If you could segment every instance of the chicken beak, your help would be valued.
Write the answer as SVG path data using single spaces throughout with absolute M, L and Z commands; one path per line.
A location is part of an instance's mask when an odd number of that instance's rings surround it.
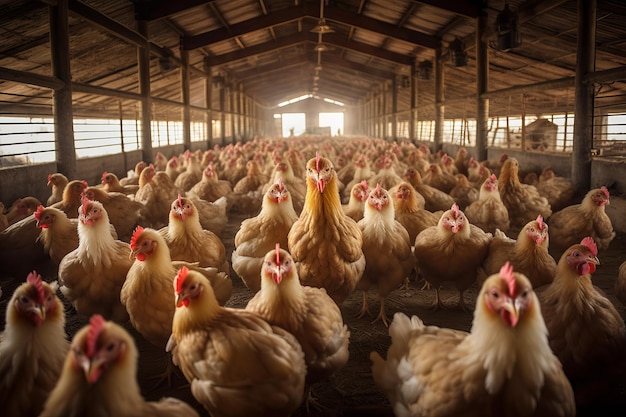
M 503 305 L 503 309 L 501 311 L 501 316 L 505 323 L 512 327 L 514 327 L 518 324 L 519 320 L 519 312 L 513 299 L 508 298 Z
M 176 307 L 181 307 L 183 306 L 188 307 L 189 305 L 189 299 L 184 292 L 180 292 L 182 293 L 176 293 L 175 303 Z
M 91 384 L 93 384 L 97 382 L 102 374 L 101 364 L 105 361 L 96 355 L 90 362 L 88 358 L 83 359 L 80 364 L 82 368 L 85 375 L 87 381 Z
M 319 172 L 317 172 L 316 175 L 316 184 L 317 188 L 321 195 L 322 194 L 323 194 L 326 184 L 325 180 L 322 178 Z

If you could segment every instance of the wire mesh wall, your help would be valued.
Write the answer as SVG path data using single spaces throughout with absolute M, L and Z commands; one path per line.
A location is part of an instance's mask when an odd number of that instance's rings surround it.
M 625 158 L 626 154 L 626 95 L 616 92 L 611 85 L 597 85 L 596 90 L 594 107 L 593 128 L 593 147 L 592 152 L 597 156 Z M 622 83 L 626 81 L 616 81 L 616 83 Z

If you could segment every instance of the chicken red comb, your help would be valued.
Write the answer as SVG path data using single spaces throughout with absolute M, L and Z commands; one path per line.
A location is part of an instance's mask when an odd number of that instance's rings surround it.
M 83 195 L 81 198 L 81 207 L 82 213 L 83 215 L 87 215 L 88 209 L 88 207 L 91 202 L 88 198 Z
M 41 275 L 37 274 L 37 272 L 33 270 L 27 277 L 27 283 L 35 288 L 37 296 L 36 302 L 43 303 L 45 299 L 44 290 Z
M 458 204 L 454 203 L 452 207 L 451 208 L 454 214 L 454 217 L 457 218 L 459 217 L 459 208 Z
M 495 174 L 491 174 L 490 179 L 495 182 L 496 180 L 497 182 L 497 178 Z
M 48 174 L 47 178 L 48 182 L 51 180 L 52 176 L 52 174 Z
M 277 179 L 276 183 L 281 191 L 285 190 L 284 189 L 284 185 L 282 179 L 282 177 L 278 177 L 278 181 Z
M 181 208 L 183 207 L 182 197 L 181 194 L 178 194 L 177 201 L 178 206 Z
M 535 221 L 539 224 L 538 225 L 539 230 L 543 230 L 544 225 L 543 218 L 541 215 L 540 213 Z
M 132 236 L 130 241 L 130 245 L 132 250 L 135 250 L 139 236 L 143 233 L 144 229 L 142 226 L 138 225 L 135 229 Z
M 278 243 L 276 243 L 275 251 L 276 253 L 276 264 L 279 265 L 280 265 L 280 244 Z
M 90 328 L 87 334 L 86 347 L 86 354 L 88 358 L 93 358 L 96 350 L 96 345 L 99 337 L 104 330 L 105 320 L 100 314 L 96 314 L 91 317 L 89 324 Z
M 360 184 L 364 191 L 365 189 L 365 192 L 368 188 L 368 185 L 366 181 L 364 180 L 362 180 Z
M 508 260 L 501 268 L 499 273 L 500 277 L 506 281 L 508 287 L 509 295 L 514 296 L 517 291 L 516 285 L 517 283 L 513 271 L 513 267 Z
M 101 180 L 104 181 L 108 173 L 107 171 L 104 171 L 101 177 Z
M 609 196 L 609 192 L 608 189 L 604 186 L 603 185 L 600 189 L 604 194 L 607 199 L 608 199 L 610 195 Z
M 38 221 L 40 221 L 41 215 L 44 209 L 44 207 L 43 205 L 39 205 L 37 209 L 34 213 L 34 218 Z
M 316 152 L 316 171 L 320 172 L 319 171 L 319 169 L 320 157 L 319 152 Z
M 593 238 L 588 236 L 588 237 L 583 238 L 583 240 L 579 243 L 584 246 L 585 246 L 591 251 L 594 256 L 597 256 L 598 252 L 597 246 Z
M 379 183 L 377 183 L 375 190 L 376 195 L 379 196 L 380 196 L 381 192 L 381 188 Z
M 182 266 L 184 267 L 181 267 L 176 276 L 174 280 L 174 285 L 176 294 L 180 294 L 182 291 L 182 286 L 184 282 L 188 275 L 189 270 L 186 266 Z

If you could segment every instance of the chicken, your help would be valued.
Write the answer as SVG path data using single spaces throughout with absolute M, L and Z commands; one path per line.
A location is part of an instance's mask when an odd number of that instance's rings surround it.
M 424 175 L 422 179 L 425 184 L 437 189 L 443 192 L 448 194 L 456 184 L 456 180 L 454 176 L 448 173 L 443 170 L 440 164 L 436 163 L 431 163 L 428 170 Z
M 626 329 L 622 317 L 608 298 L 592 283 L 591 275 L 599 263 L 597 256 L 599 250 L 591 237 L 586 237 L 578 244 L 571 245 L 560 258 L 554 280 L 544 291 L 538 293 L 544 318 L 548 329 L 551 348 L 562 363 L 565 372 L 573 386 L 578 406 L 581 410 L 593 403 L 602 404 L 602 398 L 607 398 L 618 381 L 622 381 L 625 370 L 623 354 L 626 348 Z
M 557 176 L 551 167 L 546 167 L 542 172 L 536 187 L 540 195 L 544 196 L 550 204 L 552 211 L 555 212 L 560 210 L 571 204 L 575 191 L 571 180 L 563 177 Z
M 539 215 L 546 219 L 550 217 L 552 213 L 548 200 L 540 195 L 535 187 L 531 185 L 521 183 L 519 176 L 519 164 L 516 158 L 507 158 L 503 163 L 498 181 L 498 188 L 501 199 L 508 211 L 510 223 L 510 227 L 507 233 L 510 236 L 516 236 L 528 221 L 534 219 Z
M 298 217 L 294 209 L 289 192 L 280 179 L 266 191 L 263 201 L 263 205 L 260 212 L 256 217 L 244 219 L 234 237 L 234 249 L 232 253 L 232 268 L 250 290 L 254 292 L 260 291 L 261 283 L 261 269 L 265 255 L 277 244 L 287 247 L 289 231 Z
M 330 296 L 339 305 L 352 293 L 363 274 L 365 267 L 365 257 L 362 250 L 362 234 L 356 222 L 342 211 L 338 188 L 336 173 L 330 160 L 318 155 L 307 162 L 307 194 L 304 207 L 299 217 L 292 226 L 288 236 L 288 248 L 298 268 L 298 273 L 303 285 L 325 288 Z
M 591 190 L 587 192 L 581 203 L 568 206 L 552 215 L 550 219 L 550 238 L 553 248 L 559 252 L 589 236 L 593 238 L 599 250 L 606 250 L 616 234 L 610 219 L 605 210 L 605 206 L 610 204 L 610 194 L 605 186 Z
M 61 291 L 65 298 L 70 301 L 78 314 L 88 316 L 99 314 L 117 321 L 123 322 L 128 320 L 128 314 L 120 301 L 120 290 L 133 261 L 129 259 L 130 247 L 128 243 L 113 238 L 110 231 L 110 225 L 107 212 L 101 203 L 84 198 L 80 210 L 78 227 L 79 243 L 77 248 L 66 255 L 59 265 L 58 276 Z
M 391 188 L 404 181 L 403 178 L 398 175 L 393 167 L 393 163 L 392 159 L 388 157 L 384 157 L 383 162 L 383 166 L 376 174 L 371 177 L 368 182 L 372 188 L 379 184 L 383 189 L 388 190 Z
M 618 275 L 614 285 L 614 292 L 616 296 L 621 303 L 626 306 L 626 260 L 620 266 L 618 271 Z
M 219 179 L 218 175 L 214 168 L 213 164 L 211 162 L 203 171 L 202 180 L 197 183 L 187 192 L 187 196 L 199 198 L 209 202 L 213 202 L 221 197 L 227 196 L 233 192 L 231 184 L 228 181 Z
M 181 173 L 181 171 L 182 167 L 180 166 L 178 157 L 174 154 L 167 162 L 164 172 L 169 176 L 171 180 L 175 183 L 178 177 Z
M 366 259 L 365 271 L 356 288 L 362 291 L 363 303 L 359 318 L 368 312 L 367 293 L 372 286 L 376 286 L 380 300 L 380 308 L 379 313 L 374 322 L 380 319 L 388 327 L 388 319 L 385 312 L 385 300 L 386 296 L 401 285 L 415 267 L 415 259 L 412 250 L 408 232 L 404 226 L 394 218 L 394 203 L 388 192 L 378 184 L 369 194 L 364 209 L 364 218 L 357 223 L 362 233 L 363 244 L 362 249 Z
M 138 226 L 132 237 L 129 253 L 134 261 L 129 269 L 119 295 L 122 304 L 128 312 L 131 324 L 143 337 L 155 346 L 164 348 L 170 335 L 175 306 L 174 301 L 173 280 L 178 270 L 184 266 L 196 270 L 201 271 L 195 264 L 182 261 L 172 261 L 169 249 L 165 241 L 159 232 L 153 229 Z M 228 277 L 212 268 L 198 272 L 211 276 L 220 304 L 224 304 L 230 297 L 232 292 L 232 284 Z
M 119 179 L 122 186 L 131 185 L 138 185 L 140 175 L 143 170 L 147 165 L 145 161 L 140 161 L 136 163 L 133 171 L 128 171 L 127 177 Z
M 471 156 L 468 165 L 468 178 L 475 188 L 479 189 L 486 179 L 490 177 L 492 173 L 490 169 L 480 163 Z
M 369 188 L 367 182 L 364 180 L 359 183 L 357 183 L 353 186 L 351 191 L 349 200 L 347 205 L 342 205 L 342 208 L 345 214 L 353 219 L 357 222 L 363 218 L 365 201 L 367 200 L 369 192 Z
M 469 161 L 467 157 L 468 155 L 467 149 L 464 147 L 460 147 L 457 152 L 454 160 L 454 164 L 456 168 L 458 173 L 468 176 L 468 167 Z
M 1 201 L 0 204 L 0 233 L 8 227 L 8 221 L 5 214 L 4 213 L 5 208 L 3 203 Z
M 167 158 L 162 152 L 158 151 L 157 152 L 154 158 L 153 165 L 154 165 L 156 170 L 159 171 L 165 171 L 168 159 Z
M 409 242 L 413 245 L 418 234 L 425 229 L 432 226 L 436 226 L 440 218 L 431 212 L 420 207 L 418 198 L 419 194 L 408 182 L 404 181 L 389 191 L 393 201 L 395 215 L 394 216 L 397 221 L 405 227 L 409 235 Z
M 424 183 L 420 174 L 416 168 L 408 168 L 405 174 L 405 178 L 424 199 L 424 208 L 429 211 L 434 212 L 441 210 L 446 210 L 455 203 L 454 199 L 448 194 L 431 186 Z
M 135 227 L 139 224 L 144 224 L 144 214 L 147 209 L 142 203 L 132 200 L 122 193 L 113 191 L 108 192 L 102 187 L 89 186 L 83 192 L 86 198 L 93 201 L 97 201 L 102 204 L 108 215 L 110 224 L 114 227 L 119 239 L 128 242 Z
M 375 174 L 372 170 L 369 162 L 365 154 L 359 154 L 354 162 L 355 169 L 351 181 L 346 184 L 344 194 L 349 193 L 354 185 L 363 181 L 367 181 Z
M 291 164 L 285 159 L 278 162 L 275 166 L 270 181 L 264 186 L 262 191 L 265 193 L 269 187 L 275 183 L 280 178 L 286 188 L 289 190 L 295 211 L 299 214 L 303 207 L 306 194 L 306 182 L 303 178 L 295 177 Z
M 41 204 L 34 214 L 37 226 L 41 229 L 38 239 L 43 244 L 44 250 L 50 257 L 55 264 L 59 265 L 64 256 L 78 247 L 79 242 L 77 226 L 79 220 L 75 219 L 69 219 L 63 211 L 52 207 L 45 208 Z
M 73 336 L 70 352 L 66 355 L 60 379 L 47 400 L 41 417 L 76 416 L 111 416 L 126 417 L 143 416 L 166 417 L 199 417 L 198 413 L 189 405 L 173 397 L 162 398 L 157 402 L 148 402 L 143 398 L 137 379 L 138 350 L 132 337 L 124 328 L 113 322 L 104 320 L 101 315 L 93 315 L 88 323 Z
M 483 231 L 494 234 L 497 228 L 506 234 L 510 227 L 510 223 L 508 210 L 502 201 L 500 195 L 498 188 L 498 181 L 494 173 L 484 181 L 479 192 L 479 198 L 466 208 L 465 213 L 471 223 L 482 229 Z
M 479 190 L 472 185 L 464 174 L 456 174 L 455 177 L 456 181 L 456 185 L 450 190 L 449 194 L 455 201 L 459 206 L 461 210 L 465 210 L 470 204 L 478 199 L 479 195 Z
M 520 232 L 516 240 L 511 239 L 497 229 L 490 245 L 488 254 L 482 265 L 486 277 L 496 273 L 505 262 L 509 261 L 517 271 L 525 275 L 531 282 L 532 286 L 536 289 L 544 285 L 551 283 L 556 273 L 557 263 L 548 251 L 549 243 L 549 229 L 540 214 L 536 220 L 528 222 Z
M 121 185 L 119 180 L 116 174 L 104 171 L 101 178 L 101 182 L 103 189 L 107 192 L 116 192 L 128 195 L 134 194 L 139 189 L 138 185 Z
M 210 283 L 206 278 L 197 272 L 181 268 L 174 281 L 177 307 L 172 326 L 172 335 L 166 349 L 172 352 L 174 363 L 179 366 L 190 385 L 193 396 L 214 417 L 278 417 L 291 415 L 301 403 L 303 398 L 306 369 L 303 350 L 293 335 L 280 327 L 270 325 L 257 314 L 244 310 L 227 308 L 219 306 Z
M 202 168 L 198 159 L 187 149 L 184 154 L 185 162 L 186 166 L 184 171 L 179 174 L 175 179 L 174 184 L 183 191 L 185 192 L 189 190 L 202 179 Z
M 163 171 L 158 173 L 153 165 L 148 165 L 142 172 L 139 178 L 139 188 L 135 196 L 135 200 L 145 205 L 146 209 L 144 215 L 144 226 L 149 226 L 157 229 L 166 226 L 168 221 L 171 202 L 177 198 L 178 194 L 182 194 L 182 190 L 178 189 L 167 175 Z
M 486 256 L 492 239 L 492 235 L 473 225 L 469 222 L 463 212 L 454 204 L 451 209 L 443 213 L 436 227 L 432 226 L 424 230 L 417 236 L 414 246 L 414 253 L 417 260 L 417 266 L 422 277 L 435 288 L 436 296 L 434 308 L 443 307 L 439 294 L 439 288 L 442 283 L 448 281 L 453 281 L 460 293 L 459 298 L 459 308 L 467 310 L 462 293 L 476 281 L 478 270 Z
M 180 196 L 172 202 L 171 207 L 168 226 L 158 230 L 169 248 L 171 259 L 192 262 L 197 262 L 200 267 L 215 267 L 220 271 L 229 273 L 230 267 L 226 259 L 226 249 L 220 238 L 214 233 L 209 230 L 204 230 L 201 225 L 198 212 L 194 203 L 190 199 Z
M 217 236 L 221 236 L 228 222 L 228 202 L 227 197 L 221 197 L 213 202 L 211 202 L 192 196 L 187 199 L 193 203 L 198 213 L 198 218 L 202 228 L 212 232 Z
M 47 283 L 34 271 L 28 275 L 25 283 L 21 284 L 14 292 L 7 305 L 5 330 L 0 334 L 0 403 L 5 417 L 15 417 L 38 416 L 42 409 L 46 399 L 58 380 L 69 345 L 65 333 L 65 318 L 63 304 L 55 294 L 56 286 Z
M 46 205 L 49 206 L 62 200 L 63 196 L 63 192 L 65 187 L 69 181 L 67 177 L 61 173 L 56 173 L 52 174 L 49 174 L 47 178 L 47 185 L 51 187 L 51 194 L 47 200 Z
M 5 215 L 8 223 L 8 226 L 12 225 L 22 220 L 31 216 L 37 209 L 37 207 L 42 204 L 38 199 L 34 197 L 29 196 L 15 200 Z
M 291 255 L 277 244 L 276 249 L 268 252 L 264 259 L 261 275 L 261 290 L 246 304 L 246 310 L 257 313 L 270 324 L 281 327 L 295 336 L 303 349 L 306 366 L 306 383 L 309 388 L 313 384 L 329 377 L 337 370 L 345 366 L 349 358 L 349 340 L 350 332 L 344 323 L 340 309 L 328 295 L 324 289 L 301 285 Z
M 572 416 L 576 415 L 574 394 L 558 359 L 551 351 L 539 303 L 530 283 L 524 275 L 513 271 L 507 262 L 500 272 L 489 277 L 483 285 L 477 299 L 473 322 L 469 332 L 426 325 L 416 315 L 410 319 L 402 313 L 396 313 L 389 329 L 391 341 L 385 360 L 376 352 L 371 353 L 373 379 L 376 384 L 387 396 L 396 416 L 434 417 L 461 416 Z
M 84 190 L 88 187 L 88 183 L 83 180 L 72 180 L 64 188 L 62 200 L 50 206 L 64 211 L 68 218 L 77 218 L 79 215 L 79 208 L 81 207 L 83 194 Z
M 247 171 L 246 175 L 235 183 L 233 190 L 236 193 L 240 193 L 245 194 L 252 191 L 256 191 L 262 188 L 263 185 L 269 181 L 269 178 L 262 171 L 260 166 L 256 160 L 249 160 L 246 164 Z

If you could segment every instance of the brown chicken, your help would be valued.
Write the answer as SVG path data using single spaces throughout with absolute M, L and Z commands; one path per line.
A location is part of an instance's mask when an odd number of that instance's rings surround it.
M 559 252 L 589 236 L 593 238 L 599 250 L 606 250 L 616 234 L 610 219 L 605 210 L 606 205 L 610 204 L 610 195 L 605 186 L 588 191 L 580 204 L 571 205 L 553 214 L 550 218 L 550 239 L 553 248 Z
M 259 291 L 261 284 L 261 270 L 265 255 L 277 244 L 287 247 L 289 231 L 298 217 L 293 208 L 289 191 L 280 180 L 267 190 L 264 196 L 262 209 L 256 217 L 243 220 L 234 238 L 234 249 L 232 253 L 232 268 L 250 290 L 254 292 Z
M 138 185 L 140 175 L 143 170 L 147 165 L 145 161 L 140 161 L 135 164 L 134 170 L 128 172 L 127 177 L 120 178 L 120 183 L 122 186 L 129 185 Z
M 51 285 L 43 281 L 40 275 L 34 270 L 28 276 L 25 282 L 16 289 L 8 303 L 6 311 L 6 322 L 4 330 L 0 335 L 0 404 L 2 404 L 2 415 L 6 417 L 23 417 L 38 416 L 49 394 L 57 383 L 69 345 L 65 333 L 65 318 L 63 304 L 55 294 L 56 284 Z
M 560 210 L 571 204 L 575 193 L 572 181 L 570 179 L 556 175 L 554 171 L 551 167 L 546 167 L 542 172 L 536 187 L 540 195 L 544 196 L 550 204 L 552 211 L 555 212 Z
M 137 379 L 137 371 L 138 351 L 133 338 L 124 328 L 110 321 L 105 321 L 99 314 L 91 317 L 89 324 L 80 329 L 73 337 L 71 347 L 65 359 L 61 376 L 56 386 L 47 400 L 41 417 L 76 416 L 112 416 L 199 417 L 198 413 L 189 405 L 173 397 L 162 398 L 157 402 L 148 402 L 143 398 Z
M 539 215 L 546 219 L 550 217 L 552 213 L 548 200 L 540 195 L 535 187 L 531 185 L 521 183 L 519 176 L 519 164 L 516 158 L 507 158 L 503 163 L 498 181 L 498 188 L 501 199 L 508 211 L 510 223 L 510 227 L 507 235 L 512 236 L 516 236 L 526 223 L 534 219 Z
M 539 215 L 536 220 L 528 222 L 520 232 L 516 240 L 511 239 L 497 229 L 490 245 L 488 254 L 482 265 L 484 272 L 483 279 L 497 272 L 505 262 L 509 261 L 517 271 L 525 275 L 531 282 L 532 286 L 536 289 L 544 285 L 551 283 L 556 273 L 557 264 L 549 252 L 549 227 Z
M 354 162 L 355 167 L 353 175 L 351 181 L 346 184 L 344 191 L 344 196 L 347 197 L 346 193 L 349 193 L 353 186 L 363 181 L 368 181 L 375 173 L 371 168 L 369 160 L 365 154 L 359 154 Z
M 232 283 L 224 273 L 219 273 L 213 268 L 202 270 L 192 263 L 181 261 L 172 261 L 168 247 L 165 241 L 158 231 L 138 226 L 132 238 L 129 252 L 134 261 L 128 272 L 120 293 L 120 298 L 130 317 L 130 321 L 133 326 L 144 338 L 157 347 L 164 348 L 171 333 L 171 328 L 175 307 L 174 301 L 173 280 L 178 270 L 182 267 L 192 268 L 200 273 L 211 276 L 219 301 L 222 305 L 230 298 L 232 291 Z
M 409 234 L 409 240 L 412 246 L 418 234 L 425 229 L 432 226 L 436 226 L 440 218 L 431 212 L 426 210 L 419 206 L 418 194 L 414 188 L 406 181 L 399 184 L 395 187 L 389 190 L 394 204 L 395 219 L 404 226 Z
M 63 193 L 63 197 L 61 201 L 53 204 L 51 207 L 57 208 L 65 212 L 68 218 L 77 218 L 79 215 L 79 208 L 81 207 L 83 194 L 84 190 L 88 187 L 88 183 L 83 180 L 72 180 L 65 186 Z
M 230 267 L 226 259 L 226 249 L 221 239 L 213 232 L 203 229 L 200 223 L 199 214 L 194 203 L 190 199 L 180 196 L 172 202 L 171 207 L 168 226 L 158 230 L 169 248 L 171 259 L 190 262 L 197 262 L 200 267 L 216 267 L 219 271 L 229 273 Z
M 167 161 L 164 172 L 169 176 L 171 180 L 175 183 L 177 179 L 181 173 L 183 169 L 180 164 L 177 156 L 174 155 Z
M 29 196 L 15 200 L 5 215 L 8 223 L 8 226 L 12 225 L 24 219 L 29 217 L 36 211 L 38 207 L 41 203 L 38 199 L 34 197 Z
M 449 194 L 455 201 L 459 206 L 461 210 L 465 210 L 470 204 L 478 199 L 479 195 L 479 190 L 473 186 L 465 175 L 460 173 L 455 175 L 456 185 L 450 190 Z
M 414 246 L 414 253 L 417 260 L 417 266 L 422 277 L 436 289 L 436 299 L 433 308 L 444 307 L 439 295 L 439 287 L 444 282 L 453 281 L 459 291 L 459 308 L 467 310 L 462 293 L 476 281 L 478 270 L 486 256 L 492 239 L 492 235 L 471 224 L 455 203 L 451 208 L 442 215 L 437 225 L 427 228 L 417 236 Z
M 244 194 L 255 191 L 260 190 L 264 184 L 266 184 L 269 180 L 268 176 L 263 173 L 258 162 L 254 160 L 249 160 L 246 164 L 247 171 L 246 175 L 235 183 L 233 190 L 236 193 L 240 193 Z
M 213 417 L 286 417 L 291 415 L 301 403 L 303 398 L 306 369 L 302 348 L 294 336 L 278 326 L 271 326 L 257 314 L 244 310 L 221 307 L 217 301 L 210 282 L 199 273 L 182 268 L 174 280 L 177 307 L 172 327 L 172 335 L 166 349 L 172 352 L 174 363 L 179 366 L 191 386 L 191 391 L 195 399 L 204 406 Z
M 579 411 L 585 410 L 594 405 L 601 406 L 602 400 L 611 397 L 612 393 L 618 395 L 612 388 L 622 381 L 625 370 L 624 352 L 626 348 L 626 329 L 622 317 L 604 293 L 593 285 L 591 276 L 599 262 L 597 256 L 598 250 L 592 238 L 586 237 L 578 244 L 571 245 L 560 258 L 553 283 L 543 291 L 538 293 L 543 314 L 549 334 L 550 346 L 563 365 L 564 370 L 573 386 Z
M 371 187 L 375 187 L 376 185 L 380 185 L 383 189 L 388 190 L 392 188 L 405 180 L 397 174 L 393 166 L 393 162 L 391 158 L 385 157 L 383 160 L 383 166 L 376 174 L 369 178 L 368 182 Z
M 289 190 L 293 204 L 296 213 L 300 213 L 303 207 L 306 194 L 306 182 L 304 178 L 300 178 L 295 176 L 290 163 L 285 158 L 276 163 L 269 182 L 264 186 L 262 191 L 264 192 L 280 178 L 286 188 Z
M 365 201 L 366 201 L 369 193 L 369 188 L 367 182 L 364 180 L 359 183 L 357 183 L 353 186 L 351 191 L 349 200 L 347 205 L 342 205 L 342 208 L 345 214 L 353 219 L 357 222 L 363 218 Z
M 211 202 L 192 196 L 187 199 L 193 203 L 198 213 L 198 218 L 202 228 L 212 232 L 218 236 L 222 235 L 228 222 L 228 202 L 227 197 L 221 197 L 213 202 Z
M 498 274 L 490 276 L 484 283 L 476 301 L 473 323 L 469 332 L 425 325 L 416 315 L 410 319 L 402 313 L 396 313 L 389 329 L 391 344 L 385 361 L 376 351 L 371 353 L 373 379 L 387 396 L 397 416 L 433 417 L 532 416 L 576 416 L 576 411 L 573 391 L 557 357 L 551 351 L 539 303 L 530 283 L 524 275 L 516 272 L 507 263 Z
M 79 242 L 77 226 L 79 220 L 75 219 L 69 219 L 63 211 L 50 207 L 46 208 L 40 206 L 34 214 L 37 226 L 41 229 L 38 239 L 43 244 L 44 250 L 50 257 L 55 264 L 59 265 L 64 256 L 78 247 Z
M 416 168 L 408 168 L 405 174 L 406 179 L 424 200 L 424 204 L 423 208 L 431 212 L 435 212 L 441 210 L 448 210 L 455 202 L 453 198 L 448 194 L 428 185 L 423 182 L 420 174 Z
M 431 163 L 428 170 L 424 175 L 422 179 L 424 184 L 428 185 L 441 191 L 447 194 L 453 189 L 456 184 L 456 179 L 452 174 L 445 172 L 442 168 L 440 164 L 436 163 Z
M 385 312 L 385 298 L 394 290 L 399 288 L 415 267 L 415 258 L 413 254 L 408 232 L 404 226 L 394 218 L 394 204 L 389 192 L 378 185 L 369 194 L 365 206 L 363 219 L 357 223 L 361 230 L 363 243 L 362 249 L 366 259 L 365 271 L 356 288 L 362 291 L 363 302 L 359 317 L 369 312 L 368 307 L 368 291 L 372 286 L 376 287 L 380 300 L 380 311 L 374 322 L 380 319 L 386 327 L 389 321 Z
M 107 192 L 116 192 L 128 195 L 134 194 L 139 189 L 138 185 L 121 185 L 119 180 L 116 174 L 104 171 L 101 178 L 101 182 L 103 189 Z
M 49 206 L 62 200 L 63 196 L 63 192 L 65 187 L 69 181 L 67 177 L 61 173 L 56 173 L 52 174 L 49 174 L 47 180 L 47 185 L 51 187 L 51 195 L 48 197 L 46 205 Z
M 616 296 L 621 303 L 626 307 L 626 260 L 620 266 L 618 271 L 618 275 L 614 285 L 614 291 Z
M 110 231 L 110 225 L 107 212 L 101 203 L 84 198 L 80 210 L 78 227 L 79 241 L 78 247 L 64 257 L 59 265 L 58 277 L 61 291 L 67 300 L 71 302 L 77 313 L 84 316 L 99 314 L 120 322 L 128 321 L 128 314 L 120 301 L 120 290 L 133 261 L 129 259 L 130 247 L 128 243 L 113 238 Z
M 83 193 L 87 199 L 100 202 L 108 214 L 110 224 L 114 227 L 119 239 L 128 242 L 136 225 L 144 223 L 144 214 L 148 209 L 144 204 L 133 200 L 123 193 L 111 191 L 107 193 L 106 188 L 90 186 L 85 189 Z
M 471 156 L 468 165 L 468 178 L 475 188 L 479 189 L 487 178 L 489 178 L 492 174 L 489 168 L 481 164 Z
M 144 226 L 149 226 L 158 229 L 167 225 L 171 203 L 182 191 L 176 187 L 169 177 L 163 172 L 158 173 L 153 165 L 148 165 L 142 172 L 139 178 L 139 188 L 135 196 L 135 200 L 145 205 L 146 209 L 144 215 Z
M 501 199 L 498 187 L 498 181 L 494 173 L 484 181 L 479 192 L 479 198 L 466 208 L 465 213 L 472 224 L 480 228 L 484 231 L 493 234 L 498 229 L 506 234 L 509 230 L 510 224 L 508 211 Z
M 184 154 L 185 170 L 178 175 L 174 180 L 174 184 L 184 192 L 188 191 L 196 184 L 201 181 L 202 177 L 202 168 L 198 159 L 187 149 Z
M 227 196 L 233 192 L 231 184 L 228 181 L 219 179 L 217 172 L 216 172 L 212 163 L 210 163 L 203 171 L 202 180 L 197 183 L 187 192 L 187 196 L 199 198 L 209 202 L 213 202 L 221 197 Z
M 329 377 L 337 370 L 345 366 L 349 358 L 349 340 L 350 332 L 344 323 L 340 309 L 328 295 L 324 289 L 301 285 L 291 255 L 277 244 L 276 249 L 268 252 L 264 259 L 261 275 L 261 290 L 247 303 L 246 310 L 256 313 L 272 325 L 279 326 L 294 335 L 302 347 L 306 365 L 306 384 L 310 390 L 311 385 Z M 307 396 L 307 402 L 311 397 Z
M 158 151 L 157 152 L 154 158 L 153 165 L 154 165 L 156 170 L 159 171 L 165 171 L 168 159 L 167 158 L 162 152 Z
M 365 267 L 365 257 L 362 250 L 362 234 L 356 222 L 343 212 L 338 190 L 336 173 L 330 160 L 318 155 L 307 162 L 307 194 L 304 207 L 298 219 L 292 226 L 288 236 L 289 251 L 298 267 L 298 271 L 302 284 L 324 288 L 339 306 L 352 292 L 363 275 Z

